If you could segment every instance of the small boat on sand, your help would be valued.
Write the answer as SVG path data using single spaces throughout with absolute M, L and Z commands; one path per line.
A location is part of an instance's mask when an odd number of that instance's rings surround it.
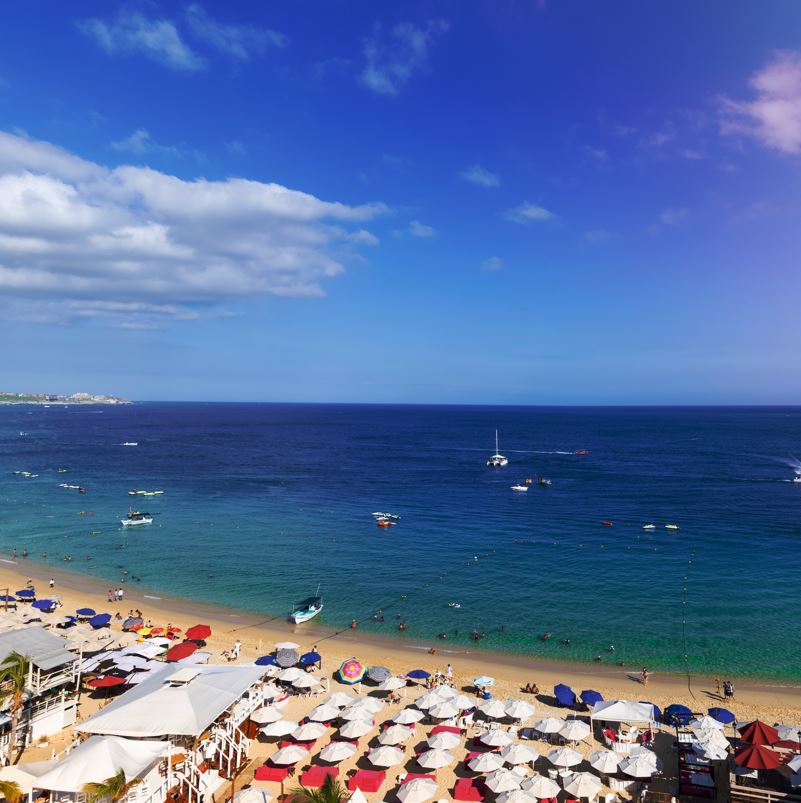
M 294 604 L 288 618 L 294 623 L 299 624 L 308 621 L 318 615 L 323 609 L 323 600 L 319 593 L 319 585 L 315 596 L 309 597 Z

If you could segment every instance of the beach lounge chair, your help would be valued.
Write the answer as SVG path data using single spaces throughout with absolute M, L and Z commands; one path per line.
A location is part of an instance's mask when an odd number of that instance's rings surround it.
M 457 779 L 453 792 L 453 799 L 456 801 L 467 801 L 471 803 L 479 803 L 485 799 L 478 779 L 465 778 Z
M 371 793 L 378 792 L 385 781 L 386 775 L 385 771 L 367 770 L 358 770 L 349 780 L 347 785 L 349 790 L 352 791 L 359 789 L 364 792 Z
M 339 767 L 314 765 L 300 775 L 300 785 L 307 788 L 321 788 L 329 775 L 337 779 L 339 772 Z
M 427 779 L 431 780 L 435 782 L 437 781 L 436 775 L 432 774 L 407 773 L 401 782 L 401 785 L 417 779 Z
M 257 769 L 254 778 L 256 781 L 269 781 L 282 782 L 286 780 L 289 775 L 289 769 L 286 767 L 277 767 L 264 764 Z

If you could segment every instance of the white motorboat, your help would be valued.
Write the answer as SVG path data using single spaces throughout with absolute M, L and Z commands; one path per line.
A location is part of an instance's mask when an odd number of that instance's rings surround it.
M 519 483 L 515 483 L 517 484 L 510 486 L 512 491 L 519 492 L 527 492 L 530 487 Z
M 656 525 L 652 524 L 647 524 L 642 527 L 643 530 L 654 530 L 656 529 Z
M 801 483 L 801 474 L 796 474 L 792 481 L 795 483 Z
M 323 609 L 323 600 L 319 593 L 319 585 L 315 596 L 309 597 L 294 604 L 288 618 L 294 623 L 298 624 L 306 622 L 320 614 Z
M 486 466 L 496 468 L 508 465 L 508 458 L 499 453 L 498 438 L 498 432 L 496 429 L 495 436 L 496 445 L 495 448 L 495 454 L 490 457 L 486 462 Z
M 152 516 L 148 513 L 130 511 L 126 518 L 121 520 L 122 526 L 135 526 L 139 525 L 152 524 L 153 520 Z
M 121 445 L 128 447 L 136 447 L 139 445 L 138 442 L 125 442 Z

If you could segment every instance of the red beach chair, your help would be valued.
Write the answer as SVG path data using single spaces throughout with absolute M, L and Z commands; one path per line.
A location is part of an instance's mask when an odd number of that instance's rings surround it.
M 255 780 L 262 781 L 269 781 L 282 782 L 286 780 L 289 774 L 289 769 L 285 767 L 278 767 L 266 765 L 263 765 L 256 769 Z
M 352 776 L 348 782 L 348 790 L 353 791 L 359 789 L 364 792 L 373 793 L 379 791 L 386 778 L 386 773 L 383 771 L 369 770 L 359 770 Z
M 455 801 L 467 801 L 471 803 L 480 803 L 484 800 L 484 796 L 476 782 L 475 779 L 465 778 L 457 779 L 453 792 L 453 797 Z
M 338 777 L 339 773 L 339 767 L 320 766 L 316 765 L 311 767 L 305 772 L 300 775 L 300 783 L 303 787 L 312 788 L 321 788 L 328 776 Z

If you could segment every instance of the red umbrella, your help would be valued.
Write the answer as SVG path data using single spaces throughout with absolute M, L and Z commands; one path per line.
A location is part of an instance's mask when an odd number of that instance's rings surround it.
M 740 766 L 750 769 L 762 770 L 771 769 L 776 769 L 781 762 L 780 754 L 768 747 L 761 745 L 746 745 L 738 750 L 735 754 L 735 762 Z
M 742 740 L 754 745 L 771 745 L 781 740 L 776 729 L 759 720 L 755 720 L 739 729 Z
M 166 661 L 179 661 L 194 653 L 197 649 L 197 644 L 190 642 L 183 642 L 170 648 L 167 652 L 165 657 Z
M 88 686 L 95 689 L 102 688 L 107 688 L 124 684 L 126 683 L 125 678 L 112 675 L 101 676 L 87 682 Z
M 211 635 L 211 629 L 208 625 L 198 624 L 188 629 L 185 634 L 185 638 L 192 641 L 207 640 Z
M 164 633 L 164 628 L 160 627 L 156 627 L 151 629 L 150 633 L 151 637 L 153 635 L 159 635 L 163 633 Z

